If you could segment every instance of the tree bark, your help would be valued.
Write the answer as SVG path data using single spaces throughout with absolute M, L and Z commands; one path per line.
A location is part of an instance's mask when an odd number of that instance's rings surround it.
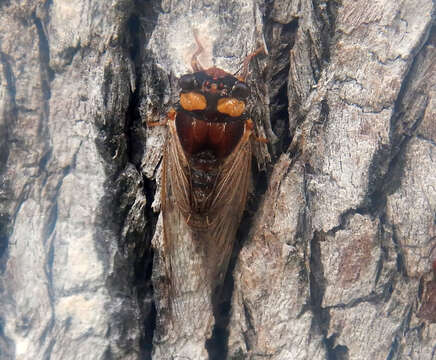
M 153 1 L 116 0 L 109 3 L 97 1 L 0 1 L 0 359 L 346 359 L 436 359 L 436 276 L 431 269 L 436 257 L 436 68 L 435 4 L 432 0 L 326 1 L 287 0 Z M 178 99 L 177 77 L 190 72 L 190 58 L 195 49 L 193 29 L 197 29 L 206 50 L 199 59 L 205 67 L 214 65 L 234 74 L 246 55 L 264 43 L 269 54 L 257 57 L 251 65 L 248 83 L 252 91 L 250 110 L 258 135 L 267 137 L 269 144 L 256 144 L 252 194 L 239 230 L 222 296 L 214 299 L 212 331 L 191 335 L 172 324 L 163 262 L 162 227 L 159 217 L 161 158 L 166 128 L 147 128 L 146 122 L 160 120 Z M 187 327 L 194 314 L 185 314 Z

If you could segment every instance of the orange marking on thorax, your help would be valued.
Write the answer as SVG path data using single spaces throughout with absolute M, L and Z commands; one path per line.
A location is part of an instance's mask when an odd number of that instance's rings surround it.
M 241 115 L 244 111 L 245 109 L 245 103 L 242 101 L 235 98 L 222 98 L 218 100 L 217 109 L 220 113 L 229 115 L 229 116 L 233 117 L 237 117 Z
M 188 111 L 199 110 L 203 110 L 207 107 L 207 103 L 206 98 L 202 94 L 194 92 L 187 92 L 189 93 L 184 93 L 180 94 L 180 104 L 182 108 Z

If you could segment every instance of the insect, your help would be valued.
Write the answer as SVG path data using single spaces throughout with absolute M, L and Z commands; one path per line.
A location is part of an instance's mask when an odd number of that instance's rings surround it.
M 179 83 L 181 89 L 179 101 L 175 108 L 170 110 L 167 121 L 168 133 L 163 158 L 162 188 L 161 197 L 163 224 L 163 244 L 166 270 L 170 283 L 171 310 L 178 316 L 189 313 L 191 332 L 210 331 L 210 322 L 204 322 L 203 310 L 212 312 L 211 295 L 222 284 L 227 269 L 237 229 L 245 207 L 250 180 L 252 155 L 253 123 L 246 111 L 250 90 L 245 82 L 251 58 L 263 51 L 262 47 L 244 59 L 241 75 L 237 77 L 217 67 L 204 69 L 197 59 L 203 49 L 195 30 L 194 35 L 198 47 L 191 59 L 192 73 L 181 76 Z M 178 323 L 178 332 L 188 325 Z

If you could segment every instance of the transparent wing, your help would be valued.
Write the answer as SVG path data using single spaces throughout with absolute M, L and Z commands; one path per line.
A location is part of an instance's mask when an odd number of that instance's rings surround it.
M 251 131 L 246 129 L 241 140 L 231 155 L 227 158 L 220 171 L 212 196 L 210 207 L 208 213 L 208 221 L 211 225 L 205 235 L 208 244 L 207 253 L 207 264 L 210 280 L 214 282 L 215 286 L 220 284 L 224 280 L 234 243 L 237 230 L 243 213 L 245 208 L 248 190 L 251 179 L 251 167 L 252 151 L 250 137 Z
M 199 342 L 204 341 L 210 334 L 213 324 L 213 315 L 210 295 L 212 290 L 206 276 L 205 251 L 204 244 L 198 242 L 196 232 L 188 223 L 191 196 L 190 173 L 189 165 L 177 136 L 174 121 L 169 121 L 169 131 L 164 156 L 162 196 L 162 203 L 164 244 L 164 256 L 167 274 L 169 281 L 170 311 L 174 330 L 179 338 L 197 337 Z
M 236 232 L 245 206 L 250 178 L 252 152 L 250 138 L 251 131 L 247 127 L 238 145 L 221 166 L 214 186 L 210 196 L 208 211 L 201 215 L 192 214 L 190 203 L 196 201 L 191 190 L 189 165 L 178 138 L 174 121 L 170 121 L 168 138 L 164 155 L 162 198 L 164 244 L 164 254 L 170 286 L 169 292 L 173 322 L 179 332 L 191 336 L 203 336 L 208 337 L 213 325 L 213 315 L 211 295 L 217 286 L 223 281 L 231 254 Z

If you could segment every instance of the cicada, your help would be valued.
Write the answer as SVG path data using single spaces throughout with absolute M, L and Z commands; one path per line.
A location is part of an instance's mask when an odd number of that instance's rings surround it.
M 244 60 L 241 75 L 236 76 L 216 67 L 204 69 L 198 61 L 198 55 L 204 50 L 195 31 L 195 39 L 198 47 L 191 59 L 192 73 L 181 76 L 179 80 L 180 92 L 179 103 L 169 112 L 167 121 L 168 131 L 163 158 L 161 205 L 163 221 L 163 246 L 166 270 L 170 285 L 169 295 L 173 316 L 184 321 L 176 325 L 182 333 L 184 328 L 189 327 L 190 333 L 209 332 L 212 324 L 204 315 L 212 312 L 212 294 L 223 282 L 228 266 L 236 234 L 246 203 L 251 174 L 253 123 L 246 111 L 250 90 L 245 81 L 250 59 L 264 49 L 258 49 Z

